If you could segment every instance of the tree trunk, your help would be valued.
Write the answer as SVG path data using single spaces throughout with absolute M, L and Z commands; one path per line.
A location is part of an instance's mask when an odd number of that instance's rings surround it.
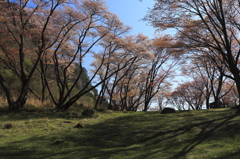
M 237 78 L 235 81 L 237 87 L 238 93 L 238 98 L 240 102 L 240 83 L 239 79 L 240 81 L 239 74 Z M 237 113 L 240 114 L 240 107 L 238 107 L 238 109 Z
M 1 74 L 0 75 L 0 83 L 4 91 L 7 98 L 7 100 L 9 107 L 9 111 L 11 111 L 14 106 L 14 102 L 13 97 L 7 84 Z
M 206 98 L 206 109 L 210 109 L 210 105 L 209 98 L 210 97 Z
M 27 96 L 27 91 L 22 92 L 17 100 L 14 103 L 13 97 L 11 93 L 9 88 L 8 87 L 6 83 L 0 74 L 0 83 L 4 90 L 5 94 L 6 95 L 9 108 L 10 113 L 12 111 L 20 111 L 24 106 L 26 102 Z

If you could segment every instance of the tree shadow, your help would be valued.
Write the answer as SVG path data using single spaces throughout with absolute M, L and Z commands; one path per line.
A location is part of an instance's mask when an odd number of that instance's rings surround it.
M 144 145 L 150 150 L 159 145 L 159 143 L 163 142 L 165 140 L 174 139 L 172 140 L 177 140 L 178 137 L 186 133 L 192 132 L 191 131 L 191 130 L 197 127 L 201 127 L 201 131 L 191 139 L 183 140 L 179 142 L 177 141 L 173 141 L 172 143 L 166 144 L 165 144 L 163 149 L 154 151 L 148 151 L 143 155 L 135 158 L 140 159 L 144 159 L 159 153 L 163 151 L 171 152 L 173 154 L 169 155 L 169 159 L 176 158 L 187 158 L 188 155 L 194 148 L 210 138 L 215 137 L 216 130 L 222 128 L 221 132 L 222 131 L 229 132 L 229 127 L 225 127 L 225 124 L 231 124 L 230 120 L 235 118 L 238 115 L 234 114 L 233 114 L 229 116 L 221 117 L 219 115 L 219 118 L 207 121 L 191 124 L 184 126 L 178 128 L 170 131 L 163 131 L 156 134 L 150 137 L 146 138 L 141 141 L 148 144 Z M 232 131 L 233 134 L 238 134 L 240 131 L 234 131 L 239 128 L 240 124 L 230 125 L 231 129 L 233 127 L 237 128 Z M 182 150 L 173 152 L 174 151 L 168 151 L 166 150 L 177 148 L 181 146 L 182 148 L 183 146 Z M 161 139 L 156 140 L 154 139 L 159 138 L 159 136 L 163 136 L 166 134 L 171 134 L 167 136 L 169 137 L 164 137 Z M 234 154 L 240 156 L 238 152 Z M 229 154 L 225 156 L 231 156 L 231 153 L 227 154 Z
M 189 153 L 193 151 L 196 146 L 206 141 L 216 133 L 215 131 L 221 129 L 221 131 L 228 131 L 228 127 L 224 126 L 232 123 L 231 119 L 237 116 L 235 114 L 225 113 L 224 112 L 212 117 L 212 113 L 203 117 L 195 116 L 189 116 L 190 121 L 179 122 L 178 117 L 184 116 L 184 114 L 162 115 L 158 113 L 143 113 L 131 114 L 121 117 L 110 119 L 91 125 L 87 125 L 82 129 L 72 128 L 61 130 L 57 133 L 51 133 L 42 137 L 37 136 L 16 142 L 11 142 L 1 146 L 0 153 L 3 159 L 10 158 L 17 158 L 22 159 L 26 157 L 30 159 L 41 158 L 79 158 L 84 159 L 95 158 L 99 159 L 118 158 L 132 158 L 136 159 L 155 158 L 162 155 L 166 158 L 186 158 Z M 191 134 L 196 127 L 202 130 L 187 139 L 182 139 L 183 135 Z M 19 148 L 19 145 L 29 145 L 30 142 L 32 147 Z M 226 153 L 226 157 L 230 157 L 230 153 Z M 163 120 L 157 124 L 157 120 Z M 237 151 L 235 155 L 240 155 Z M 207 121 L 206 118 L 212 119 Z
M 229 123 L 229 121 L 235 117 L 236 117 L 236 115 L 232 115 L 227 118 L 218 119 L 209 121 L 204 124 L 206 124 L 202 129 L 198 135 L 194 138 L 193 137 L 192 141 L 187 144 L 180 152 L 175 155 L 174 154 L 174 158 L 180 158 L 184 157 L 198 145 L 202 143 L 202 142 L 206 140 L 211 136 L 212 136 L 215 131 L 223 126 L 228 123 Z M 214 124 L 216 121 L 220 121 L 222 122 L 217 123 L 219 124 Z M 192 126 L 196 126 L 198 125 L 194 125 Z M 202 125 L 201 123 L 199 126 Z M 224 120 L 222 121 L 221 120 Z

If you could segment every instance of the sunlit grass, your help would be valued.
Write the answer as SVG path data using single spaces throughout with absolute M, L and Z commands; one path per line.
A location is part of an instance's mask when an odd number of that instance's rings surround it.
M 55 107 L 54 103 L 53 102 L 52 103 L 50 99 L 46 100 L 43 102 L 37 98 L 29 97 L 28 99 L 27 97 L 26 103 L 24 107 L 25 110 L 29 110 L 44 109 L 54 109 Z M 95 100 L 94 102 L 93 98 L 86 96 L 84 96 L 80 98 L 75 104 L 70 107 L 74 108 L 76 108 L 78 109 L 80 105 L 84 106 L 85 107 L 93 108 L 95 105 L 94 106 Z M 3 109 L 7 110 L 8 105 L 7 100 L 7 99 L 1 96 L 0 97 L 0 108 Z M 13 97 L 14 100 L 18 99 L 16 98 L 18 97 Z
M 52 108 L 54 107 L 53 103 L 49 100 L 47 100 L 43 102 L 42 101 L 35 98 L 28 98 L 26 101 L 25 107 L 23 107 L 27 110 L 38 109 L 44 109 L 48 108 L 46 109 Z M 0 108 L 4 109 L 4 107 L 7 111 L 8 104 L 7 99 L 1 96 L 0 97 Z M 14 100 L 16 100 L 16 97 L 14 97 Z
M 49 111 L 37 112 L 5 113 L 0 113 L 0 126 L 1 124 L 0 135 L 1 139 L 0 144 L 0 148 L 1 159 L 20 158 L 18 159 L 53 158 L 77 158 L 86 159 L 93 158 L 98 159 L 147 158 L 166 159 L 183 158 L 192 159 L 235 158 L 240 158 L 240 128 L 240 117 L 235 114 L 234 110 L 228 109 L 221 109 L 181 112 L 163 115 L 158 112 L 122 112 L 106 113 L 96 112 L 96 116 L 92 118 L 75 115 L 81 114 L 82 110 L 73 109 L 68 112 L 63 112 L 53 113 Z M 2 129 L 5 123 L 13 123 L 13 129 Z M 82 123 L 85 128 L 73 128 L 77 123 Z

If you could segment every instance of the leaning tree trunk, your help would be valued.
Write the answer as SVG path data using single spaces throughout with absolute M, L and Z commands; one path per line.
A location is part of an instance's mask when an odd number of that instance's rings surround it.
M 4 79 L 0 73 L 0 83 L 2 87 L 4 90 L 5 94 L 7 98 L 9 109 L 9 111 L 20 111 L 24 106 L 26 102 L 27 97 L 28 85 L 28 81 L 24 82 L 24 84 L 21 92 L 17 100 L 15 101 L 13 100 L 13 96 L 10 90 L 10 89 Z
M 230 70 L 234 77 L 234 80 L 237 88 L 238 94 L 238 98 L 240 102 L 240 72 L 238 68 L 234 67 L 234 65 L 230 63 L 229 67 L 230 65 Z M 240 114 L 240 108 L 239 106 L 237 113 Z
M 5 93 L 9 107 L 9 111 L 11 111 L 14 106 L 14 102 L 13 97 L 7 84 L 1 74 L 0 75 L 0 83 Z

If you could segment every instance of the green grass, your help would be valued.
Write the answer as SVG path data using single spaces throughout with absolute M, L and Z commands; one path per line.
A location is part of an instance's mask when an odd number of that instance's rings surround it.
M 158 112 L 115 112 L 112 114 L 97 112 L 98 118 L 87 118 L 79 116 L 80 112 L 73 110 L 67 113 L 59 112 L 60 113 L 44 112 L 34 112 L 8 113 L 0 113 L 0 126 L 11 122 L 14 128 L 8 129 L 0 128 L 0 159 L 44 159 L 48 158 L 53 159 L 127 159 L 149 159 L 153 158 L 160 159 L 173 159 L 177 158 L 188 159 L 240 159 L 240 116 L 236 115 L 233 109 L 215 109 L 213 110 L 208 110 L 181 112 L 163 115 Z M 84 123 L 84 128 L 77 129 L 73 127 L 78 123 Z

